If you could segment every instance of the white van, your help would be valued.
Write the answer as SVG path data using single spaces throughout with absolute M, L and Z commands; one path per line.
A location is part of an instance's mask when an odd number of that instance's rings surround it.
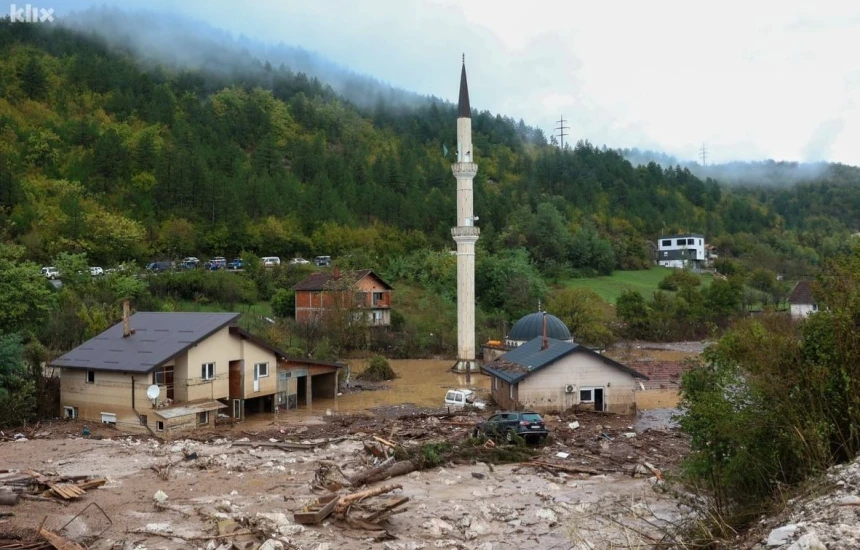
M 475 393 L 473 390 L 465 389 L 459 389 L 457 390 L 450 390 L 446 393 L 445 400 L 445 406 L 451 408 L 455 408 L 474 407 L 478 409 L 486 409 L 486 404 L 479 401 L 475 401 Z
M 279 257 L 263 257 L 261 259 L 264 267 L 271 267 L 278 266 L 282 263 Z

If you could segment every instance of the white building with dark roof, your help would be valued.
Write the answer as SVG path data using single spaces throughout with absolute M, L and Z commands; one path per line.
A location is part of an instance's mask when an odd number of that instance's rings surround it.
M 657 264 L 665 267 L 699 269 L 708 265 L 707 245 L 703 234 L 684 234 L 680 235 L 662 236 L 657 240 Z

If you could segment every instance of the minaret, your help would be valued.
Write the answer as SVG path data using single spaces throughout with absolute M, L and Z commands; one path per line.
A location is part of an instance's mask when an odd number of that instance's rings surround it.
M 457 181 L 457 226 L 452 229 L 452 235 L 457 247 L 457 303 L 458 325 L 458 355 L 454 370 L 467 373 L 466 382 L 470 383 L 470 372 L 478 369 L 475 357 L 476 340 L 475 333 L 475 245 L 480 233 L 479 228 L 473 224 L 478 219 L 473 216 L 473 179 L 477 172 L 477 165 L 473 161 L 474 157 L 471 136 L 471 115 L 464 57 L 463 55 L 459 94 L 457 126 L 457 162 L 452 165 L 452 171 Z

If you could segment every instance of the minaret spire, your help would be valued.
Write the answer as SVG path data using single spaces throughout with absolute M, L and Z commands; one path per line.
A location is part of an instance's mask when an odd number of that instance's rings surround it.
M 473 215 L 473 180 L 479 168 L 474 161 L 471 134 L 471 114 L 465 65 L 465 58 L 463 54 L 459 95 L 457 125 L 457 160 L 452 166 L 452 171 L 457 181 L 457 210 L 456 225 L 451 231 L 457 246 L 457 303 L 458 325 L 458 358 L 453 370 L 466 373 L 466 383 L 471 384 L 470 372 L 479 370 L 476 358 L 475 317 L 475 246 L 481 231 L 474 225 L 478 218 Z
M 460 84 L 458 107 L 458 118 L 471 118 L 471 113 L 465 64 L 465 55 L 463 55 Z

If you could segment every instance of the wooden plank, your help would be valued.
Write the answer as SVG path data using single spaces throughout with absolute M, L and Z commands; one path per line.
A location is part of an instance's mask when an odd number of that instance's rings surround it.
M 97 488 L 103 486 L 106 482 L 106 478 L 98 478 L 91 480 L 82 482 L 78 482 L 76 486 L 82 490 L 86 491 L 87 490 Z
M 86 550 L 84 547 L 72 541 L 70 541 L 57 534 L 42 528 L 40 531 L 40 535 L 44 538 L 57 550 Z
M 320 497 L 314 502 L 307 505 L 300 511 L 294 513 L 294 519 L 297 523 L 306 524 L 317 524 L 330 515 L 338 503 L 340 499 L 339 495 L 335 494 L 331 494 Z

